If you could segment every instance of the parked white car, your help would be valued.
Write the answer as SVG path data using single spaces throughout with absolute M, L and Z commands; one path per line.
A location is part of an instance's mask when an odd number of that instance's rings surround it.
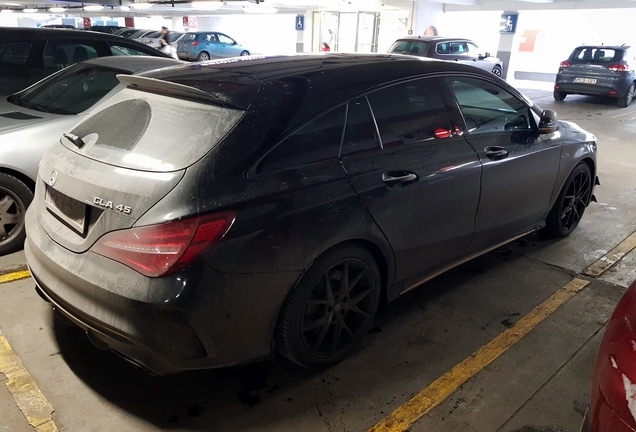
M 83 118 L 125 87 L 117 78 L 117 74 L 132 74 L 180 64 L 180 61 L 161 57 L 139 56 L 111 56 L 97 58 L 72 65 L 34 84 L 26 89 L 0 100 L 0 256 L 20 249 L 25 241 L 24 218 L 26 210 L 32 200 L 39 163 L 44 153 L 65 133 Z

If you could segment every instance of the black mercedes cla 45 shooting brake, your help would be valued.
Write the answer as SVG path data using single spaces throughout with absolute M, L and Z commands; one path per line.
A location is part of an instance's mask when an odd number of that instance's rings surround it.
M 594 136 L 570 122 L 558 122 L 555 112 L 542 110 L 493 74 L 469 66 L 407 56 L 334 54 L 234 59 L 173 67 L 136 76 L 118 77 L 128 87 L 62 137 L 41 162 L 34 201 L 27 213 L 26 258 L 40 294 L 53 305 L 56 313 L 84 329 L 96 346 L 114 350 L 132 362 L 156 374 L 232 365 L 270 356 L 277 351 L 302 366 L 315 367 L 334 364 L 351 352 L 372 324 L 380 301 L 391 301 L 441 272 L 516 238 L 545 227 L 553 235 L 563 237 L 574 231 L 591 199 L 596 176 L 596 142 Z

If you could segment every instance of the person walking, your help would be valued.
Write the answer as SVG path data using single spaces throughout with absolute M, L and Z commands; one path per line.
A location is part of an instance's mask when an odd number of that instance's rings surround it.
M 329 44 L 327 42 L 323 42 L 323 47 L 321 48 L 321 52 L 330 52 L 331 50 Z

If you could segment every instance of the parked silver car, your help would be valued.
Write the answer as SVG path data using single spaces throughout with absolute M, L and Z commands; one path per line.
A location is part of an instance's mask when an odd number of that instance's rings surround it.
M 0 101 L 0 256 L 20 249 L 24 241 L 24 215 L 32 199 L 39 162 L 43 154 L 55 143 L 57 139 L 98 106 L 125 87 L 117 81 L 117 74 L 132 74 L 183 63 L 176 60 L 158 57 L 136 56 L 112 56 L 93 59 L 70 66 L 21 91 Z

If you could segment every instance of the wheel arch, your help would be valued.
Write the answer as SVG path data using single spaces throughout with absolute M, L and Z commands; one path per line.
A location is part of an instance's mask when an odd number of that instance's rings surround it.
M 35 181 L 28 176 L 24 174 L 19 171 L 4 167 L 0 167 L 0 173 L 3 173 L 12 176 L 16 178 L 26 185 L 31 191 L 33 194 L 35 191 L 35 185 L 36 185 Z

